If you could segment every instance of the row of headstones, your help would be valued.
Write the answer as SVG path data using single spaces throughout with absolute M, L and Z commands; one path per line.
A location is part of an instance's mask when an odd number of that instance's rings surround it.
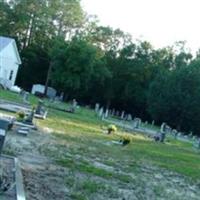
M 97 103 L 95 106 L 95 111 L 98 115 L 99 117 L 103 118 L 107 118 L 110 116 L 116 116 L 120 118 L 122 119 L 120 120 L 125 120 L 132 121 L 133 119 L 133 128 L 137 128 L 137 129 L 141 128 L 142 122 L 142 121 L 140 118 L 136 118 L 132 119 L 132 116 L 129 114 L 125 114 L 125 111 L 123 111 L 120 113 L 119 111 L 115 111 L 115 109 L 112 110 L 106 109 L 104 113 L 104 107 L 100 107 L 100 104 Z M 179 135 L 179 137 L 184 135 L 183 134 L 179 132 L 175 129 L 173 129 L 164 122 L 163 121 L 160 128 L 161 140 L 164 140 L 166 134 L 170 134 L 174 136 L 175 140 Z M 197 140 L 199 144 L 199 149 L 200 147 L 200 139 L 195 136 L 192 136 L 191 134 L 188 136 L 184 136 L 188 138 L 189 137 L 193 139 L 193 140 Z M 155 123 L 154 119 L 151 124 L 153 127 Z M 146 120 L 145 124 L 147 125 L 148 123 Z
M 131 121 L 132 119 L 132 118 L 131 114 L 126 114 L 125 111 L 119 112 L 121 111 L 115 111 L 115 109 L 105 109 L 102 107 L 100 107 L 100 104 L 96 103 L 95 108 L 95 112 L 97 113 L 99 117 L 104 118 L 108 118 L 109 116 L 113 117 L 114 116 L 118 117 L 123 120 L 127 120 Z
M 195 141 L 193 142 L 197 143 L 197 148 L 199 148 L 200 150 L 200 137 L 194 136 L 191 131 L 191 133 L 190 134 L 186 135 L 182 134 L 184 133 L 179 132 L 175 129 L 173 129 L 165 123 L 162 123 L 160 130 L 161 135 L 165 136 L 164 137 L 164 139 L 166 134 L 170 134 L 170 135 L 174 136 L 175 139 L 177 139 L 177 137 L 186 138 L 184 139 L 190 140 L 188 139 Z

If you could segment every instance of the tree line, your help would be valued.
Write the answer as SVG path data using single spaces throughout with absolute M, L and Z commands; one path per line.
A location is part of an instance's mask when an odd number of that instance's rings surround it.
M 66 101 L 76 98 L 80 103 L 94 105 L 98 102 L 105 107 L 113 108 L 126 111 L 134 116 L 140 117 L 145 120 L 153 120 L 158 124 L 164 121 L 174 128 L 180 131 L 191 132 L 200 135 L 200 108 L 198 104 L 200 101 L 200 54 L 198 51 L 194 57 L 185 47 L 185 42 L 177 42 L 172 46 L 156 49 L 147 41 L 133 41 L 130 35 L 120 30 L 109 27 L 100 26 L 97 17 L 88 15 L 82 8 L 79 0 L 12 0 L 8 1 L 0 1 L 0 35 L 16 38 L 23 64 L 20 68 L 17 81 L 17 84 L 25 89 L 30 91 L 33 84 L 39 83 L 46 84 L 49 76 L 48 85 L 56 88 L 59 93 L 64 92 Z

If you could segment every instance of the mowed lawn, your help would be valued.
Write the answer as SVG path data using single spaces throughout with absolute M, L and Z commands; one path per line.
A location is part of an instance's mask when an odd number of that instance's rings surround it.
M 168 169 L 173 171 L 196 179 L 200 179 L 200 152 L 194 149 L 190 143 L 182 142 L 172 139 L 167 140 L 166 144 L 156 143 L 144 135 L 139 134 L 132 132 L 124 132 L 118 128 L 118 132 L 111 135 L 106 135 L 106 124 L 99 120 L 93 111 L 88 109 L 80 108 L 75 115 L 54 110 L 50 110 L 50 113 L 47 119 L 43 121 L 37 121 L 41 126 L 50 128 L 54 130 L 57 137 L 67 141 L 68 143 L 72 143 L 76 146 L 80 147 L 77 152 L 84 157 L 91 157 L 89 158 L 97 157 L 103 161 L 109 160 L 109 159 L 123 164 L 131 170 L 134 164 L 136 165 L 142 163 L 154 165 Z M 129 134 L 132 140 L 130 144 L 124 147 L 112 143 L 112 141 L 119 141 L 123 134 Z M 115 165 L 114 161 L 112 164 Z M 64 163 L 63 157 L 62 159 Z
M 46 150 L 46 154 L 54 156 L 57 162 L 65 166 L 84 170 L 82 164 L 87 165 L 86 159 L 98 158 L 102 163 L 117 167 L 119 165 L 124 165 L 123 169 L 127 171 L 136 169 L 141 165 L 150 165 L 159 167 L 173 171 L 192 178 L 193 179 L 200 179 L 200 152 L 192 146 L 192 144 L 175 140 L 170 138 L 165 144 L 156 143 L 144 135 L 133 132 L 125 132 L 119 128 L 117 132 L 110 135 L 107 135 L 106 127 L 109 125 L 103 122 L 98 118 L 93 110 L 80 107 L 74 114 L 64 112 L 49 108 L 48 118 L 45 120 L 36 120 L 36 122 L 42 129 L 47 128 L 52 131 L 58 140 L 64 141 L 68 144 L 68 149 L 64 147 L 65 151 L 69 151 L 79 155 L 83 158 L 83 163 L 81 163 L 81 167 L 76 165 L 76 163 L 72 162 L 73 158 L 70 158 L 62 152 L 62 155 L 57 152 L 52 152 L 51 148 Z M 0 90 L 0 98 L 14 101 L 21 102 L 21 97 L 17 94 Z M 119 141 L 123 134 L 128 134 L 131 138 L 131 143 L 124 147 L 113 143 L 113 141 Z M 30 97 L 32 105 L 37 103 L 37 98 L 33 96 Z M 63 108 L 66 104 L 61 104 Z M 61 144 L 61 149 L 64 149 Z

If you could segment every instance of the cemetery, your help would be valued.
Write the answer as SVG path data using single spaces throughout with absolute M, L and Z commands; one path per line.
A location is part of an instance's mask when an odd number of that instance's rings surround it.
M 47 199 L 53 200 L 68 199 L 128 199 L 145 199 L 149 196 L 153 199 L 198 199 L 200 194 L 199 186 L 200 174 L 200 160 L 198 146 L 197 142 L 195 148 L 189 140 L 181 140 L 174 129 L 170 131 L 166 123 L 163 123 L 161 127 L 156 127 L 136 117 L 129 116 L 124 112 L 114 116 L 113 112 L 105 109 L 96 103 L 95 110 L 76 106 L 76 113 L 64 112 L 61 109 L 72 106 L 74 101 L 70 104 L 49 101 L 45 99 L 41 101 L 31 95 L 29 109 L 24 119 L 19 122 L 17 113 L 7 109 L 0 109 L 0 130 L 1 160 L 0 158 L 1 175 L 0 198 L 8 200 L 13 199 L 44 200 Z M 23 97 L 18 98 L 16 94 L 6 91 L 0 90 L 0 97 L 1 101 L 27 108 L 23 103 Z M 47 117 L 43 119 L 37 117 L 36 113 L 41 114 L 48 109 L 48 113 Z M 159 142 L 155 142 L 154 138 L 158 133 Z M 23 196 L 21 199 L 17 196 L 18 193 Z M 32 105 L 37 105 L 31 111 Z M 17 103 L 14 99 L 18 99 Z M 19 180 L 15 178 L 17 176 Z
M 200 39 L 197 27 L 200 2 L 184 1 L 154 1 L 74 0 L 1 0 L 0 4 L 0 200 L 200 200 L 200 47 Z

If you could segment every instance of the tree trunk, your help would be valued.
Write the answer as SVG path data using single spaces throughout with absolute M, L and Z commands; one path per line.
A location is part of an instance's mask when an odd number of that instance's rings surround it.
M 47 93 L 48 87 L 50 79 L 50 76 L 52 68 L 52 61 L 51 61 L 48 69 L 47 76 L 45 84 L 44 96 L 45 95 L 46 97 Z

